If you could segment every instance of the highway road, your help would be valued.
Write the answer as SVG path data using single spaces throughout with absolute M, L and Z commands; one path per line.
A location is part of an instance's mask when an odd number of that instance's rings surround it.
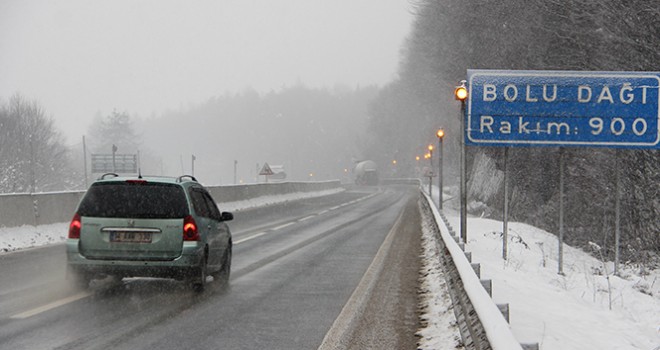
M 417 327 L 416 312 L 416 283 L 418 270 L 419 238 L 417 203 L 419 192 L 417 186 L 353 187 L 338 194 L 236 212 L 234 221 L 228 223 L 233 235 L 234 246 L 231 278 L 228 288 L 214 282 L 203 294 L 197 294 L 185 283 L 164 279 L 134 279 L 93 281 L 90 291 L 76 290 L 64 280 L 65 250 L 61 244 L 0 255 L 0 349 L 316 349 L 322 344 L 342 343 L 345 348 L 416 348 L 414 333 Z M 376 275 L 378 280 L 368 283 L 368 277 Z

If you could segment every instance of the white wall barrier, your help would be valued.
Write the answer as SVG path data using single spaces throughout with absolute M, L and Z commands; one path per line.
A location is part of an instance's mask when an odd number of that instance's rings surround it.
M 71 192 L 62 192 L 6 194 L 0 194 L 0 227 L 12 227 L 26 225 L 36 225 L 56 223 L 69 221 L 85 191 L 73 191 Z M 206 186 L 215 200 L 220 203 L 237 201 L 266 196 L 300 192 L 317 192 L 340 187 L 342 183 L 338 181 L 312 182 L 291 182 L 217 186 Z

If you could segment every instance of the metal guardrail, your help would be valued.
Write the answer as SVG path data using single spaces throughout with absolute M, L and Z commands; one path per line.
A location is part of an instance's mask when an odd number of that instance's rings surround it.
M 490 297 L 491 281 L 479 280 L 479 265 L 470 263 L 471 254 L 464 252 L 464 245 L 460 243 L 455 233 L 442 213 L 438 211 L 427 194 L 422 191 L 420 202 L 423 220 L 427 220 L 438 239 L 441 260 L 454 310 L 465 349 L 484 350 L 509 350 L 538 349 L 538 344 L 529 344 L 521 345 L 514 337 L 508 324 L 508 305 L 496 306 Z

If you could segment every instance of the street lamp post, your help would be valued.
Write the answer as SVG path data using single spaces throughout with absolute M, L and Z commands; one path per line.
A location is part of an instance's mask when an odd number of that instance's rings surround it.
M 439 175 L 438 173 L 439 181 L 438 179 L 439 187 L 439 192 L 438 209 L 441 210 L 443 209 L 443 144 L 444 130 L 440 128 L 437 132 L 438 142 L 439 162 L 438 160 L 439 166 Z
M 237 182 L 237 167 L 238 161 L 236 160 L 234 160 L 234 183 L 236 186 Z
M 433 145 L 431 144 L 428 146 L 430 163 L 429 180 L 429 195 L 431 198 L 432 200 L 432 187 L 433 167 Z
M 116 163 L 115 159 L 118 148 L 114 143 L 112 146 L 112 161 L 113 173 L 116 173 Z
M 460 222 L 460 235 L 463 242 L 467 244 L 467 215 L 466 168 L 465 132 L 465 101 L 468 96 L 468 91 L 465 80 L 462 80 L 455 90 L 455 99 L 461 101 L 460 119 L 461 123 L 461 139 L 460 176 L 460 191 L 461 199 Z

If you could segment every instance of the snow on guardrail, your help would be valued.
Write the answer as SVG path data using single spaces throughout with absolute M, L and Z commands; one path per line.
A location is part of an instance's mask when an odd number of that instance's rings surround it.
M 422 189 L 422 193 L 432 213 L 439 230 L 439 234 L 455 265 L 466 293 L 484 329 L 487 338 L 490 345 L 493 350 L 509 350 L 524 349 L 521 345 L 514 337 L 510 327 L 500 311 L 482 285 L 480 281 L 462 249 L 450 234 L 449 229 L 446 225 L 439 212 L 428 195 Z

